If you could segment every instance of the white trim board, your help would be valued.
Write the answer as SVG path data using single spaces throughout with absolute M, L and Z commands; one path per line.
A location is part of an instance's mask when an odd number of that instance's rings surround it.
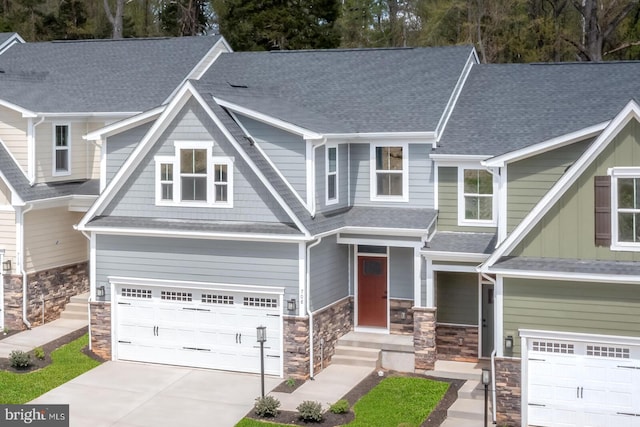
M 640 276 L 604 274 L 590 273 L 562 272 L 552 272 L 529 270 L 515 270 L 495 268 L 491 268 L 489 272 L 503 277 L 522 278 L 546 280 L 576 281 L 602 283 L 613 283 L 640 284 Z

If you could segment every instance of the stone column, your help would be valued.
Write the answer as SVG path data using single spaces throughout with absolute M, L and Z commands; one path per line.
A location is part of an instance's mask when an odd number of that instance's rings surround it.
M 94 353 L 106 360 L 111 360 L 112 355 L 111 340 L 111 304 L 107 302 L 90 302 L 89 306 L 90 312 L 91 344 L 91 348 Z
M 309 324 L 308 317 L 284 316 L 283 330 L 284 342 L 284 374 L 285 378 L 292 378 L 305 379 L 309 378 L 309 364 L 310 360 L 309 349 Z
M 414 340 L 415 362 L 415 371 L 420 372 L 434 369 L 436 358 L 436 308 L 413 307 L 414 321 Z
M 496 361 L 495 373 L 496 405 L 497 424 L 501 426 L 521 426 L 521 359 L 506 359 L 498 358 Z

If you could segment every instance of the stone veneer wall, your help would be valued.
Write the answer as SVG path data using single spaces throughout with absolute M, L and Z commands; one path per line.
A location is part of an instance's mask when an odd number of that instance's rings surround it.
M 393 334 L 412 335 L 414 331 L 413 308 L 414 300 L 390 299 L 390 333 Z
M 464 362 L 477 362 L 478 358 L 478 326 L 464 326 L 436 324 L 436 331 L 437 359 Z
M 314 375 L 318 373 L 325 367 L 329 365 L 335 352 L 335 347 L 338 339 L 353 329 L 353 299 L 350 297 L 341 300 L 315 313 L 313 318 L 314 336 Z
M 283 320 L 284 352 L 284 374 L 285 378 L 294 378 L 305 379 L 309 378 L 309 362 L 310 358 L 309 351 L 309 326 L 308 317 L 287 316 L 285 315 Z
M 422 374 L 424 371 L 433 370 L 435 366 L 436 356 L 436 308 L 414 307 L 414 338 L 415 360 L 415 371 Z
M 521 426 L 521 359 L 516 359 L 496 358 L 495 376 L 496 400 L 497 425 L 502 426 Z
M 72 296 L 84 293 L 89 291 L 88 274 L 88 263 L 84 262 L 32 273 L 28 275 L 28 286 L 27 317 L 32 326 L 37 326 L 43 324 L 43 311 L 44 313 L 44 323 L 57 319 Z M 5 304 L 5 325 L 10 329 L 24 329 L 25 326 L 22 321 L 22 275 L 6 275 L 4 280 Z M 43 295 L 44 297 L 44 310 L 43 307 Z
M 111 340 L 111 303 L 107 302 L 90 302 L 89 306 L 90 314 L 91 342 L 91 350 L 97 355 L 107 360 L 111 360 L 112 355 Z

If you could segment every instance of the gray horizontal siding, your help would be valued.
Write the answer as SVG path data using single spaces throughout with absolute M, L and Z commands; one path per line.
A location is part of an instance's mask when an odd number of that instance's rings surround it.
M 508 184 L 507 189 L 508 216 L 507 220 L 508 230 L 512 231 L 533 208 L 565 172 L 568 167 L 582 154 L 593 140 L 587 140 L 516 162 L 508 166 L 507 173 Z
M 337 145 L 338 151 L 338 203 L 326 205 L 326 190 L 327 186 L 326 165 L 326 145 L 316 149 L 315 173 L 316 185 L 316 204 L 318 212 L 327 211 L 342 208 L 349 206 L 348 181 L 348 151 L 349 147 L 345 144 Z
M 495 232 L 496 227 L 458 226 L 458 167 L 439 167 L 438 174 L 438 184 L 439 190 L 438 195 L 439 199 L 438 212 L 438 230 L 443 231 L 455 231 L 478 232 L 488 233 Z
M 436 293 L 437 321 L 443 323 L 447 323 L 469 325 L 478 325 L 478 278 L 477 274 L 449 272 L 438 272 L 436 278 Z
M 604 283 L 574 282 L 504 278 L 504 335 L 518 336 L 518 329 L 529 329 L 640 337 L 640 293 L 637 285 Z M 514 341 L 514 355 L 518 356 L 520 352 L 519 339 Z
M 227 284 L 285 287 L 285 298 L 297 298 L 299 275 L 298 244 L 227 241 L 196 239 L 176 239 L 157 237 L 131 237 L 99 235 L 97 239 L 96 285 L 107 285 L 109 276 L 121 276 L 126 277 Z
M 410 299 L 414 299 L 414 265 L 413 248 L 407 248 L 391 247 L 389 250 L 389 289 L 391 298 Z
M 106 144 L 106 161 L 107 163 L 106 172 L 107 185 L 115 175 L 144 136 L 153 124 L 153 121 L 139 126 L 108 138 Z
M 351 175 L 351 198 L 353 205 L 391 205 L 411 207 L 433 208 L 434 204 L 433 191 L 434 179 L 431 161 L 428 156 L 431 146 L 427 144 L 409 144 L 409 170 L 408 174 L 409 182 L 409 199 L 408 203 L 371 201 L 370 190 L 370 144 L 350 144 Z
M 136 169 L 126 184 L 106 210 L 105 215 L 187 219 L 220 220 L 274 222 L 291 222 L 291 220 L 244 160 L 239 155 L 231 144 L 196 102 L 191 100 L 178 115 L 174 121 L 163 134 L 150 152 Z M 192 141 L 214 141 L 213 156 L 227 156 L 235 158 L 233 178 L 234 209 L 208 207 L 171 207 L 155 205 L 155 165 L 154 156 L 173 156 L 175 152 L 174 144 L 175 140 Z
M 349 260 L 348 245 L 338 245 L 336 242 L 336 235 L 324 238 L 321 243 L 310 250 L 310 286 L 312 310 L 317 310 L 333 303 L 349 295 L 349 278 L 348 273 L 349 269 L 348 264 Z
M 237 115 L 238 119 L 245 128 L 292 186 L 299 194 L 304 201 L 306 197 L 306 143 L 302 137 L 273 127 L 244 116 Z

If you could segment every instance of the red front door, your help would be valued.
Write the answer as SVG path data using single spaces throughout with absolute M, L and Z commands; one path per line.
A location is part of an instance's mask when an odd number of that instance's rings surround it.
M 358 259 L 358 295 L 357 299 L 358 309 L 358 326 L 381 327 L 387 328 L 387 258 L 383 257 L 361 256 Z

